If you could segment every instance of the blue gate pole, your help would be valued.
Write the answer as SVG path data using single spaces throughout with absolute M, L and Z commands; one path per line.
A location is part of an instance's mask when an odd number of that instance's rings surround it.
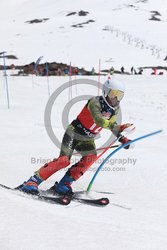
M 108 155 L 98 168 L 90 182 L 87 188 L 86 192 L 88 193 L 91 189 L 95 179 L 96 179 L 97 176 L 99 172 L 103 166 L 111 156 L 115 154 L 116 152 L 125 147 L 135 142 L 150 136 L 152 136 L 159 133 L 163 131 L 164 130 L 160 130 L 153 132 L 137 138 L 128 142 L 125 144 L 123 144 Z
M 5 54 L 7 52 L 3 52 L 3 58 L 4 66 L 4 70 L 5 84 L 6 90 L 7 100 L 8 110 L 10 107 L 9 94 L 8 83 L 6 69 Z

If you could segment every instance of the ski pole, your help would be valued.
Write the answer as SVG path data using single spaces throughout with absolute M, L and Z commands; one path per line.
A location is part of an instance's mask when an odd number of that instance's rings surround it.
M 109 144 L 109 146 L 104 149 L 94 160 L 94 161 L 91 162 L 91 165 L 93 165 L 95 161 L 97 161 L 108 149 L 112 147 L 114 143 L 119 139 L 117 138 Z M 128 134 L 134 131 L 135 129 L 135 125 L 131 130 L 126 132 L 125 134 Z
M 95 173 L 88 186 L 86 192 L 88 193 L 91 189 L 95 179 L 97 176 L 99 172 L 103 166 L 108 160 L 108 159 L 118 151 L 123 148 L 137 141 L 144 139 L 144 138 L 152 136 L 159 133 L 163 131 L 164 130 L 160 130 L 153 132 L 137 138 L 126 143 L 121 145 L 121 146 L 117 148 L 106 157 L 105 159 L 100 165 Z
M 108 148 L 115 148 L 121 146 L 119 145 L 112 145 L 114 146 L 107 147 Z M 102 147 L 104 148 L 97 148 L 96 150 L 98 151 L 106 149 L 106 148 L 106 147 Z
M 94 161 L 93 163 L 92 161 L 92 164 L 100 158 L 108 149 L 112 147 L 112 145 L 117 141 L 117 137 L 115 140 L 111 142 L 111 145 L 110 143 L 108 147 L 107 147 L 98 155 Z
M 119 147 L 121 145 L 114 145 L 112 146 L 105 147 L 99 148 L 97 148 L 96 151 L 98 151 L 106 149 Z M 76 152 L 72 155 L 78 155 L 80 154 Z

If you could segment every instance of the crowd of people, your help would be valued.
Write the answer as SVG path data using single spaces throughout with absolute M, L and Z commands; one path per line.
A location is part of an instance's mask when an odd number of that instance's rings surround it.
M 72 67 L 67 65 L 62 67 L 60 66 L 50 65 L 47 69 L 45 65 L 38 65 L 38 66 L 34 71 L 34 65 L 30 64 L 31 65 L 25 65 L 25 67 L 21 70 L 20 71 L 19 75 L 24 74 L 28 75 L 29 74 L 34 74 L 38 76 L 52 76 L 50 75 L 56 76 L 60 76 L 79 75 L 99 75 L 99 72 L 96 71 L 94 67 L 89 71 L 85 70 L 84 68 Z M 166 69 L 161 69 L 156 67 L 138 68 L 137 69 L 133 66 L 129 69 L 125 69 L 125 67 L 123 66 L 119 69 L 115 69 L 113 66 L 108 69 L 104 70 L 103 69 L 100 73 L 101 74 L 104 72 L 109 74 L 110 75 L 117 74 L 136 75 L 141 75 L 144 73 L 152 75 L 163 75 L 165 70 Z
M 133 65 L 130 69 L 130 71 L 126 70 L 125 69 L 123 65 L 120 69 L 121 70 L 115 70 L 113 66 L 109 69 L 109 74 L 112 75 L 115 73 L 125 74 L 130 75 L 128 74 L 135 75 L 142 75 L 144 71 L 144 69 L 142 68 L 135 69 Z M 163 75 L 164 73 L 163 71 L 158 69 L 155 67 L 156 68 L 151 68 L 150 71 L 151 71 L 150 74 L 153 75 Z

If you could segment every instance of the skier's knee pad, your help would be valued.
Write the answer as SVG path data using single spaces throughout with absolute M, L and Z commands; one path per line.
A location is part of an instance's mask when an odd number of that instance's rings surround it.
M 65 155 L 63 156 L 58 157 L 60 158 L 55 159 L 52 161 L 46 164 L 37 171 L 36 174 L 37 174 L 44 180 L 45 180 L 55 173 L 56 172 L 63 168 L 67 167 L 70 163 L 69 158 Z
M 69 172 L 70 175 L 75 181 L 79 179 L 89 168 L 95 161 L 97 158 L 97 156 L 93 154 L 89 154 L 89 155 L 83 157 L 79 162 L 72 166 L 73 167 L 69 170 L 68 174 Z

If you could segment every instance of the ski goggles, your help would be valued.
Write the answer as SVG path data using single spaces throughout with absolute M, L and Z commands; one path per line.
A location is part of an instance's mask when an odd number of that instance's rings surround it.
M 120 101 L 121 101 L 124 95 L 124 92 L 123 92 L 119 90 L 110 90 L 108 94 L 109 98 L 112 98 L 110 99 L 117 97 L 117 100 Z

